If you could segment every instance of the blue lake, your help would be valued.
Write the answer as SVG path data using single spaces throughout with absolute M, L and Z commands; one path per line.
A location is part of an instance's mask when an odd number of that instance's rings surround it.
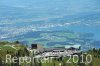
M 77 33 L 82 34 L 80 33 L 84 34 L 89 33 L 93 35 L 91 38 L 92 40 L 93 38 L 93 42 L 96 41 L 100 41 L 100 1 L 98 0 L 28 0 L 30 1 L 26 0 L 3 0 L 1 1 L 0 2 L 0 40 L 7 40 L 11 41 L 16 40 L 22 40 L 22 38 L 24 42 L 31 42 L 27 39 L 31 39 L 34 38 L 33 41 L 33 42 L 38 41 L 48 41 L 48 39 L 43 39 L 42 40 L 43 36 L 41 37 L 39 33 L 36 31 L 43 31 L 43 33 L 49 33 L 44 31 L 64 31 Z M 52 42 L 46 44 L 50 45 L 50 43 L 58 43 L 57 40 L 56 42 L 52 41 Z M 65 41 L 61 41 L 59 44 L 67 43 Z M 96 46 L 98 47 L 98 46 L 100 47 L 98 43 L 100 42 L 96 42 Z M 36 38 L 38 39 L 35 39 Z

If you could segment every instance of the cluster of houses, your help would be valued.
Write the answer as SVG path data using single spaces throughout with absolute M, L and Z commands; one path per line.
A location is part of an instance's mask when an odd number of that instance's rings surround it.
M 38 44 L 32 44 L 31 47 L 32 53 L 34 50 L 34 54 L 37 56 L 35 56 L 36 58 L 43 57 L 61 57 L 61 56 L 65 57 L 71 55 L 77 54 L 81 52 L 81 45 L 77 45 L 73 44 L 66 45 L 63 47 L 54 47 L 50 48 L 52 47 L 48 48 L 44 48 L 42 45 Z

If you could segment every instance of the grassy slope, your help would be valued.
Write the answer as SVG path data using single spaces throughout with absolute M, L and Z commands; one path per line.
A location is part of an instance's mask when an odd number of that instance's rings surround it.
M 19 50 L 24 52 L 24 50 L 26 47 L 20 44 L 17 44 L 13 42 L 14 43 L 6 42 L 0 42 L 0 56 L 2 59 L 3 60 L 4 60 L 7 54 L 14 55 L 19 51 Z M 9 45 L 15 45 L 13 47 Z M 25 53 L 26 53 L 26 52 L 25 51 Z

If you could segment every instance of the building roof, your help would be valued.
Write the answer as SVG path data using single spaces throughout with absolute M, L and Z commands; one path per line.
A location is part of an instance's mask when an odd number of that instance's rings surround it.
M 70 47 L 77 48 L 78 48 L 82 45 L 65 45 L 65 48 L 72 48 Z

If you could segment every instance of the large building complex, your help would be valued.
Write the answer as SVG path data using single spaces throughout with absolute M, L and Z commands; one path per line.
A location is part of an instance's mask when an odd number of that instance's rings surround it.
M 73 44 L 65 45 L 65 47 L 55 47 L 49 48 L 45 48 L 41 45 L 37 44 L 33 44 L 31 45 L 33 50 L 35 50 L 35 53 L 37 58 L 40 57 L 59 57 L 64 56 L 65 57 L 71 55 L 72 55 L 80 53 L 81 49 L 81 45 L 77 45 Z

